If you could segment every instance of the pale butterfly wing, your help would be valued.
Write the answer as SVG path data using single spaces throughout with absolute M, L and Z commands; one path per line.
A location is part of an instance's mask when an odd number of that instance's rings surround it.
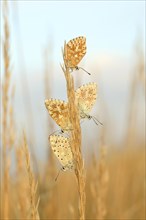
M 82 86 L 78 88 L 75 92 L 76 99 L 78 104 L 79 112 L 81 118 L 86 118 L 89 114 L 93 107 L 96 101 L 97 95 L 97 84 L 93 82 L 94 83 L 89 83 Z
M 66 45 L 66 55 L 65 59 L 67 60 L 68 66 L 68 67 L 73 68 L 77 68 L 77 66 L 82 59 L 86 53 L 86 38 L 82 36 L 75 38 L 69 41 Z
M 75 92 L 75 94 L 79 110 L 80 118 L 82 119 L 88 117 L 89 114 L 92 108 L 96 101 L 97 93 L 97 84 L 95 83 L 88 83 L 78 88 Z M 71 123 L 70 123 L 68 107 L 68 103 L 60 100 L 52 99 L 48 99 L 50 100 L 45 100 L 45 104 L 48 111 L 50 115 L 61 128 L 61 129 L 65 131 L 73 129 L 72 128 Z
M 66 130 L 70 130 L 71 128 L 71 124 L 69 119 L 68 104 L 65 102 L 60 100 L 52 99 L 48 99 L 50 100 L 45 100 L 45 105 L 50 115 L 54 120 L 61 128 L 61 129 L 65 131 Z
M 73 169 L 74 168 L 73 155 L 71 149 L 70 143 L 70 139 L 66 137 L 59 135 L 51 135 L 49 138 L 51 146 L 52 149 L 54 153 L 60 162 L 62 166 L 64 171 Z

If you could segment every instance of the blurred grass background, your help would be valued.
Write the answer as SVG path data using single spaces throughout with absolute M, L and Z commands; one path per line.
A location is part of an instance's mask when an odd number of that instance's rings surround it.
M 44 100 L 51 97 L 66 100 L 65 80 L 58 63 L 62 62 L 61 51 L 64 41 L 84 34 L 87 38 L 87 53 L 81 64 L 85 69 L 92 73 L 91 77 L 81 71 L 73 73 L 75 80 L 76 88 L 89 81 L 96 81 L 99 87 L 98 102 L 91 113 L 104 123 L 103 127 L 97 126 L 91 121 L 85 121 L 82 125 L 83 147 L 83 153 L 85 161 L 86 181 L 86 219 L 145 219 L 145 75 L 144 56 L 145 52 L 144 41 L 144 1 L 127 3 L 99 2 L 91 4 L 91 9 L 86 2 L 75 3 L 51 2 L 7 2 L 1 1 L 2 8 L 1 43 L 2 47 L 1 86 L 1 122 L 2 126 L 1 135 L 1 219 L 78 219 L 78 209 L 77 186 L 73 172 L 61 173 L 57 182 L 54 181 L 59 168 L 59 165 L 51 151 L 48 141 L 48 135 L 58 128 L 48 114 L 44 104 Z M 66 20 L 66 16 L 71 16 L 69 21 L 61 25 L 60 15 Z M 55 15 L 55 19 L 46 15 L 50 9 Z M 76 18 L 74 18 L 69 10 L 76 10 Z M 59 6 L 63 11 L 59 12 Z M 48 25 L 44 22 L 48 19 Z M 78 19 L 83 17 L 83 21 Z M 113 27 L 117 27 L 114 32 Z M 94 29 L 97 24 L 97 30 Z M 122 32 L 118 33 L 121 28 Z

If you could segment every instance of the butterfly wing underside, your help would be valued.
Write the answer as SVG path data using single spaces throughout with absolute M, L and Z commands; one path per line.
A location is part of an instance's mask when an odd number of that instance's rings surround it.
M 61 128 L 63 130 L 70 130 L 71 128 L 70 120 L 69 119 L 68 104 L 65 102 L 60 100 L 52 99 L 48 99 L 50 100 L 45 100 L 45 104 L 48 111 L 50 115 L 54 120 Z
M 86 53 L 86 38 L 82 36 L 75 38 L 69 41 L 66 45 L 66 59 L 69 67 L 72 68 L 76 68 L 79 63 L 82 59 Z
M 87 116 L 91 110 L 96 101 L 97 95 L 97 84 L 95 83 L 90 83 L 86 84 L 80 87 L 76 90 L 75 95 L 77 100 L 79 111 L 80 117 L 83 118 L 87 117 Z
M 50 141 L 51 147 L 54 153 L 60 162 L 62 166 L 64 169 L 65 170 L 69 170 L 73 169 L 74 165 L 73 160 L 73 155 L 71 149 L 70 143 L 70 139 L 66 137 L 59 135 L 52 135 L 49 137 Z

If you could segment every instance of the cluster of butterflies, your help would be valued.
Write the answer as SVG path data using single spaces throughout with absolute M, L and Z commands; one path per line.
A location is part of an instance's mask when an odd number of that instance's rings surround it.
M 97 95 L 97 84 L 93 82 L 90 82 L 78 88 L 75 92 L 75 96 L 78 108 L 79 114 L 81 120 L 86 119 L 93 119 L 93 120 L 97 125 L 98 123 L 102 124 L 95 117 L 90 115 L 90 112 L 96 101 Z M 62 166 L 62 170 L 67 171 L 65 170 L 70 170 L 74 169 L 73 155 L 72 154 L 70 143 L 70 138 L 62 135 L 50 135 L 49 138 L 50 144 L 52 149 L 59 160 Z M 69 116 L 69 112 L 68 103 L 64 101 L 56 99 L 47 99 L 49 100 L 45 100 L 45 105 L 50 115 L 54 120 L 60 127 L 62 133 L 70 131 L 72 127 Z M 69 41 L 66 45 L 66 57 L 69 67 L 72 70 L 84 69 L 80 67 L 77 66 L 85 54 L 86 52 L 86 38 L 84 37 L 78 37 L 74 39 Z

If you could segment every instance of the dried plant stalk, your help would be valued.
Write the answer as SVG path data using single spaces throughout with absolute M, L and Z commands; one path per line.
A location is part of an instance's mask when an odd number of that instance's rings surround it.
M 4 219 L 8 219 L 9 217 L 9 200 L 8 195 L 9 195 L 8 191 L 9 173 L 9 168 L 10 160 L 8 157 L 9 143 L 9 139 L 8 134 L 9 134 L 8 130 L 9 122 L 9 102 L 10 82 L 11 77 L 10 60 L 10 53 L 9 55 L 10 48 L 9 41 L 10 35 L 8 19 L 8 7 L 7 2 L 6 0 L 3 4 L 4 27 L 4 37 L 3 46 L 4 66 L 4 73 L 2 87 L 2 144 L 3 164 L 2 162 L 3 168 L 3 187 L 2 185 L 3 192 L 3 207 L 2 218 Z
M 107 167 L 105 160 L 106 153 L 106 149 L 104 145 L 101 145 L 100 150 L 100 159 L 97 165 L 98 172 L 97 175 L 97 202 L 96 200 L 97 207 L 97 211 L 96 215 L 97 219 L 105 219 L 106 213 L 107 215 L 106 204 L 106 198 L 107 194 L 108 184 L 109 177 Z
M 14 147 L 16 135 L 15 123 L 14 112 L 14 105 L 13 107 L 14 103 L 15 89 L 14 85 L 11 91 L 11 98 L 10 96 L 11 101 L 10 99 L 11 102 L 9 106 L 9 148 L 12 149 L 10 148 Z
M 66 79 L 67 92 L 69 108 L 69 113 L 70 121 L 72 125 L 72 128 L 70 132 L 71 134 L 71 144 L 72 152 L 74 157 L 75 165 L 75 173 L 77 180 L 78 184 L 79 200 L 79 204 L 80 220 L 84 220 L 85 218 L 85 202 L 86 198 L 85 193 L 85 182 L 84 165 L 82 156 L 81 151 L 81 131 L 79 115 L 78 109 L 76 103 L 75 96 L 74 81 L 72 76 L 69 71 L 69 68 L 67 64 L 67 60 L 65 59 L 66 55 L 66 42 L 64 45 L 63 57 L 64 59 L 64 66 L 62 66 L 63 71 Z
M 28 219 L 32 218 L 30 219 L 34 220 L 38 220 L 40 219 L 38 211 L 39 200 L 38 198 L 36 202 L 36 194 L 38 185 L 35 180 L 33 172 L 31 167 L 30 156 L 27 143 L 26 138 L 24 133 L 24 147 L 23 145 L 25 159 L 26 163 L 27 172 L 28 176 L 29 188 L 30 204 L 30 216 L 28 216 Z
M 44 73 L 44 91 L 45 99 L 51 96 L 51 86 L 53 82 L 52 75 L 50 79 L 49 75 L 49 68 L 52 69 L 51 67 L 52 63 L 50 62 L 48 65 L 48 60 L 49 54 L 51 57 L 52 53 L 52 49 L 50 44 L 49 47 L 46 47 L 44 53 L 44 68 L 45 66 Z M 54 175 L 55 165 L 54 160 L 53 153 L 50 147 L 49 149 L 49 162 L 52 166 L 52 176 Z M 54 127 L 54 125 L 52 121 L 53 120 L 49 120 L 49 124 L 47 120 L 47 130 L 49 131 L 53 131 Z
M 24 174 L 25 172 L 25 164 L 23 151 L 22 149 L 23 143 L 20 143 L 20 146 L 19 146 L 15 148 L 16 154 L 16 164 L 17 164 L 16 168 L 16 172 L 17 180 L 15 189 L 16 187 L 17 189 L 16 198 L 16 207 L 18 207 L 17 210 L 17 215 L 19 219 L 27 219 L 28 212 L 29 206 L 29 198 L 26 194 L 26 178 Z
M 94 177 L 93 181 L 91 183 L 91 190 L 93 197 L 95 201 L 95 213 L 96 219 L 100 219 L 101 220 L 105 219 L 106 213 L 107 215 L 106 202 L 106 198 L 107 194 L 108 184 L 109 177 L 107 167 L 105 160 L 106 154 L 106 149 L 104 144 L 101 144 L 100 149 L 100 157 L 98 163 L 95 156 L 93 156 Z
M 131 83 L 130 93 L 128 110 L 127 129 L 125 142 L 125 146 L 133 146 L 133 142 L 134 144 L 135 142 L 137 131 L 137 126 L 135 126 L 135 123 L 137 119 L 136 117 L 138 109 L 137 101 L 137 97 L 139 86 L 142 86 L 144 93 L 145 91 L 146 79 L 145 75 L 144 62 L 144 54 L 140 44 L 139 45 L 139 41 L 135 49 L 137 59 L 136 60 L 136 64 L 134 68 L 134 72 L 133 77 Z

